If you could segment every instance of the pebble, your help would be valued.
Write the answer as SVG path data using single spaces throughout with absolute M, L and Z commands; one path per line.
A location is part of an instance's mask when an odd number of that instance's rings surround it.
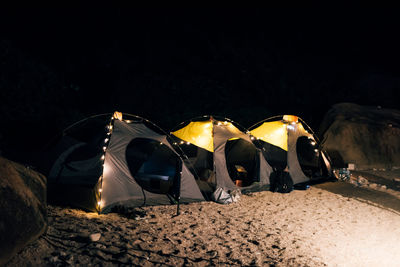
M 94 233 L 96 234 L 91 234 L 89 237 L 89 238 L 91 242 L 95 242 L 99 241 L 99 240 L 101 236 L 101 234 L 99 233 Z

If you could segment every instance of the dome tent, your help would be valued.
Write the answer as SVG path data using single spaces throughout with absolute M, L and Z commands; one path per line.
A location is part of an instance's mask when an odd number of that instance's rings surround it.
M 49 199 L 55 201 L 76 206 L 101 213 L 109 212 L 115 205 L 134 206 L 164 204 L 198 201 L 204 200 L 193 176 L 169 141 L 168 135 L 148 120 L 136 116 L 124 114 L 124 119 L 121 113 L 115 112 L 110 119 L 111 114 L 93 116 L 77 123 L 65 130 L 62 136 L 47 154 L 49 158 L 54 158 L 47 170 Z
M 179 125 L 171 134 L 177 144 L 179 144 L 187 157 L 186 159 L 190 164 L 192 173 L 196 174 L 199 178 L 197 181 L 202 191 L 207 193 L 205 196 L 220 202 L 214 193 L 219 189 L 229 193 L 237 189 L 243 192 L 250 191 L 259 191 L 269 188 L 269 175 L 272 170 L 263 158 L 260 152 L 252 142 L 251 137 L 242 131 L 229 119 L 221 119 L 211 116 L 205 116 L 192 119 Z
M 331 164 L 327 154 L 319 148 L 318 138 L 314 135 L 311 129 L 301 118 L 291 115 L 279 115 L 259 122 L 249 128 L 250 134 L 256 138 L 254 142 L 261 149 L 264 156 L 268 163 L 273 169 L 282 171 L 287 168 L 294 184 L 298 184 L 314 180 L 318 180 L 322 178 L 328 178 L 332 176 Z

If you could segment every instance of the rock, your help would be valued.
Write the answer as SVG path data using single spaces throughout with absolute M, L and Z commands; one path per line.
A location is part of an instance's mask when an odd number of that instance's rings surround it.
M 319 129 L 319 133 L 322 138 L 322 148 L 327 151 L 333 163 L 333 166 L 339 168 L 346 167 L 347 163 L 354 163 L 359 170 L 366 169 L 387 169 L 393 166 L 399 166 L 400 162 L 400 111 L 396 110 L 364 106 L 348 103 L 335 104 L 327 113 Z M 387 127 L 390 123 L 391 127 Z
M 42 175 L 21 165 L 0 157 L 0 228 L 0 265 L 6 263 L 9 259 L 23 248 L 29 243 L 35 240 L 46 231 L 47 226 L 46 187 L 46 178 Z
M 369 183 L 367 179 L 362 176 L 360 176 L 357 178 L 357 182 L 361 185 L 368 185 L 368 183 Z
M 369 187 L 373 189 L 377 189 L 378 185 L 376 183 L 372 183 L 368 185 L 370 186 Z
M 101 233 L 97 233 L 89 235 L 89 238 L 91 242 L 95 242 L 99 241 L 100 237 L 101 237 Z

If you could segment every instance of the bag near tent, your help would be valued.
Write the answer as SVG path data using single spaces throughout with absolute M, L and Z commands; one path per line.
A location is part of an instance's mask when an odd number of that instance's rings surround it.
M 137 116 L 125 115 L 122 119 L 122 114 L 117 112 L 111 117 L 103 115 L 95 116 L 77 123 L 63 132 L 63 135 L 53 147 L 47 151 L 48 166 L 42 165 L 44 172 L 48 174 L 48 195 L 50 201 L 71 205 L 98 212 L 108 212 L 115 206 L 135 206 L 165 204 L 184 202 L 202 201 L 204 198 L 193 176 L 169 141 L 168 136 L 158 127 L 146 120 Z

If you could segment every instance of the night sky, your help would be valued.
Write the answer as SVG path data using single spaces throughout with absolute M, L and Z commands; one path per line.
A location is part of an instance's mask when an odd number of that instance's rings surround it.
M 313 9 L 124 9 L 110 7 L 94 9 L 16 9 L 2 10 L 1 22 L 4 40 L 0 42 L 0 91 L 1 103 L 0 114 L 5 121 L 0 131 L 0 149 L 6 151 L 21 138 L 32 145 L 32 138 L 26 137 L 27 132 L 20 129 L 43 129 L 40 134 L 29 133 L 39 140 L 44 140 L 74 122 L 90 115 L 119 111 L 144 116 L 168 131 L 181 122 L 200 115 L 213 114 L 228 117 L 246 127 L 270 116 L 282 114 L 297 114 L 317 130 L 324 115 L 334 103 L 347 102 L 399 109 L 400 71 L 399 9 L 355 9 L 351 10 Z

